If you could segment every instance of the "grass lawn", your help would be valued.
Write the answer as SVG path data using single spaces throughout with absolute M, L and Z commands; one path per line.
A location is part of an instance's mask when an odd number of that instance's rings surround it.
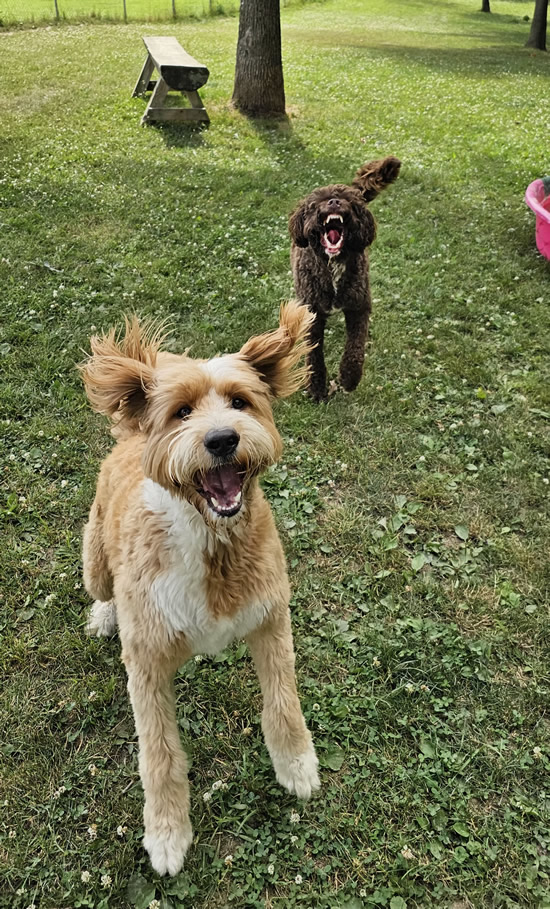
M 0 601 L 0 905 L 3 909 L 146 908 L 156 897 L 165 909 L 425 907 L 550 907 L 549 533 L 550 529 L 550 265 L 535 252 L 534 217 L 522 200 L 528 182 L 548 172 L 550 58 L 524 49 L 531 4 L 493 1 L 493 15 L 478 13 L 479 0 L 332 0 L 282 12 L 288 125 L 251 124 L 230 110 L 237 19 L 155 26 L 155 32 L 173 33 L 212 73 L 203 95 L 212 122 L 209 131 L 139 127 L 144 101 L 129 97 L 143 61 L 142 25 L 80 25 L 0 33 L 4 91 L 0 143 L 2 439 L 2 597 Z M 277 787 L 261 737 L 259 689 L 244 644 L 182 667 L 176 683 L 182 737 L 190 754 L 195 842 L 183 872 L 174 880 L 156 878 L 140 845 L 142 803 L 136 741 L 117 641 L 90 640 L 83 633 L 88 600 L 81 580 L 80 537 L 99 467 L 112 442 L 103 420 L 89 411 L 75 368 L 93 332 L 120 322 L 125 311 L 171 319 L 174 347 L 203 357 L 238 347 L 249 335 L 275 325 L 279 302 L 291 294 L 287 216 L 297 200 L 318 184 L 349 180 L 359 163 L 392 152 L 404 161 L 400 180 L 372 205 L 380 229 L 371 255 L 374 313 L 365 377 L 357 392 L 316 407 L 301 394 L 277 406 L 286 455 L 265 480 L 290 563 L 299 685 L 322 765 L 322 792 L 305 806 Z M 335 316 L 326 341 L 334 373 L 344 334 Z

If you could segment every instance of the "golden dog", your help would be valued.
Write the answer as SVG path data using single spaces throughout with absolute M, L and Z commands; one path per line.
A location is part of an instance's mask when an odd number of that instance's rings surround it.
M 102 465 L 96 495 L 84 533 L 84 578 L 87 591 L 95 599 L 87 626 L 91 634 L 110 635 L 118 627 L 139 743 L 139 768 L 144 791 L 144 846 L 157 873 L 177 874 L 192 840 L 186 758 L 179 737 L 172 684 L 176 668 L 196 653 L 215 654 L 236 638 L 247 638 L 263 693 L 262 729 L 279 784 L 303 799 L 319 786 L 316 754 L 297 699 L 289 605 L 289 585 L 283 551 L 269 507 L 259 485 L 258 476 L 281 456 L 282 444 L 272 417 L 272 400 L 293 393 L 305 380 L 305 369 L 300 365 L 312 316 L 305 307 L 292 302 L 281 308 L 279 329 L 250 339 L 239 352 L 203 361 L 159 351 L 159 333 L 127 319 L 125 336 L 117 341 L 115 333 L 91 339 L 92 354 L 81 368 L 87 393 L 94 409 L 113 418 L 118 443 Z

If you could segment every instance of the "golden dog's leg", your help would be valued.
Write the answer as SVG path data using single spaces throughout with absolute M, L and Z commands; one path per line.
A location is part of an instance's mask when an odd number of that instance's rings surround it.
M 187 760 L 181 744 L 176 717 L 173 683 L 174 665 L 166 654 L 158 652 L 136 653 L 128 648 L 123 650 L 123 658 L 128 674 L 128 685 L 139 742 L 139 769 L 145 797 L 144 816 L 145 833 L 143 843 L 154 869 L 160 874 L 174 875 L 179 872 L 192 839 L 192 831 L 189 815 L 189 789 L 187 775 Z
M 262 727 L 267 748 L 270 754 L 278 782 L 291 793 L 295 793 L 300 798 L 308 798 L 320 785 L 317 769 L 318 762 L 310 734 L 305 723 L 297 694 L 294 668 L 295 662 L 289 610 L 286 605 L 274 611 L 262 626 L 246 638 L 255 664 L 263 695 Z
M 96 498 L 91 508 L 88 521 L 84 528 L 83 545 L 83 567 L 85 588 L 92 598 L 101 601 L 110 601 L 113 595 L 113 579 L 109 569 L 104 547 L 102 514 L 101 509 Z

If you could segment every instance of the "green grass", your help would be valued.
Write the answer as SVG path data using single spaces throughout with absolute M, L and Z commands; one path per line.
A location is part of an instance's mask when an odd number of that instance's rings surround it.
M 203 96 L 212 121 L 209 131 L 139 128 L 144 101 L 129 97 L 143 61 L 142 25 L 86 25 L 0 34 L 0 54 L 5 72 L 0 153 L 2 433 L 2 556 L 0 730 L 0 906 L 7 909 L 147 906 L 156 895 L 166 909 L 425 907 L 550 907 L 549 567 L 550 267 L 534 249 L 534 218 L 522 199 L 528 182 L 548 172 L 548 56 L 524 50 L 526 4 L 494 1 L 492 16 L 479 14 L 473 0 L 333 0 L 283 11 L 288 124 L 251 124 L 230 110 L 237 20 L 163 25 L 212 71 Z M 357 392 L 317 408 L 300 394 L 277 408 L 286 454 L 265 482 L 289 556 L 300 696 L 321 757 L 323 790 L 304 806 L 276 786 L 259 730 L 259 689 L 244 645 L 182 668 L 176 684 L 182 737 L 192 756 L 192 810 L 196 839 L 183 872 L 173 881 L 156 879 L 140 846 L 142 802 L 133 725 L 117 642 L 90 640 L 83 633 L 88 601 L 81 582 L 80 537 L 101 459 L 112 444 L 105 424 L 88 409 L 76 370 L 91 333 L 120 322 L 125 311 L 170 318 L 176 347 L 204 355 L 237 347 L 252 333 L 274 325 L 279 303 L 291 294 L 286 217 L 296 201 L 317 184 L 350 179 L 359 163 L 392 152 L 404 160 L 400 180 L 372 205 L 380 228 L 372 251 L 373 327 L 364 380 Z M 342 345 L 342 324 L 335 316 L 326 342 L 333 372 Z M 227 785 L 202 800 L 218 779 Z

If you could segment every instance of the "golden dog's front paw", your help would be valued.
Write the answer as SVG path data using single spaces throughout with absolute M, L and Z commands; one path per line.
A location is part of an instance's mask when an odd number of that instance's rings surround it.
M 320 786 L 320 781 L 318 773 L 318 760 L 312 743 L 307 750 L 301 754 L 293 756 L 287 756 L 280 754 L 272 753 L 272 758 L 277 780 L 281 786 L 301 799 L 308 799 Z
M 154 830 L 149 830 L 145 833 L 143 844 L 149 855 L 152 867 L 160 874 L 174 876 L 180 871 L 183 865 L 185 856 L 192 842 L 192 829 L 190 823 L 184 827 L 172 827 L 168 826 Z

